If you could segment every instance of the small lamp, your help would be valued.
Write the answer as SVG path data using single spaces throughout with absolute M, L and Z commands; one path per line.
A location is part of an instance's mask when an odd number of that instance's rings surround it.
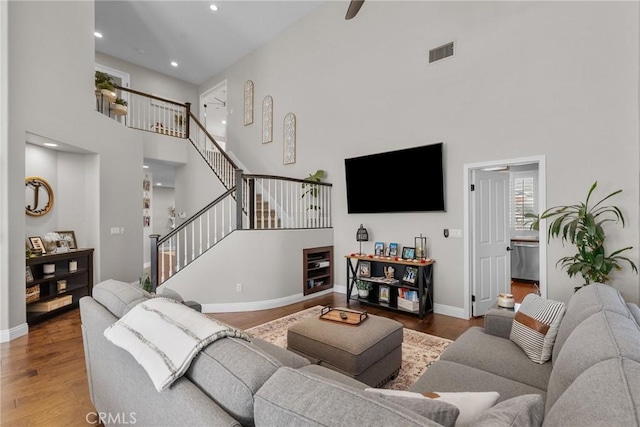
M 360 242 L 360 250 L 359 255 L 362 255 L 362 242 L 365 242 L 369 240 L 369 237 L 367 229 L 363 227 L 362 223 L 357 231 L 356 241 Z
M 422 234 L 420 234 L 420 236 L 414 238 L 415 244 L 415 258 L 421 260 L 426 259 L 427 257 L 427 238 L 422 236 Z

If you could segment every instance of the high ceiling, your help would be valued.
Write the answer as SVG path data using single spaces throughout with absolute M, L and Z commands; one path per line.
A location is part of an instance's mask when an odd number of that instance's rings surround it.
M 95 30 L 104 36 L 95 40 L 97 51 L 197 85 L 201 84 L 272 38 L 296 21 L 308 14 L 326 0 L 252 1 L 232 0 L 190 1 L 96 0 L 95 5 Z M 219 9 L 214 12 L 209 8 L 214 3 Z M 178 62 L 177 68 L 171 65 L 172 61 Z

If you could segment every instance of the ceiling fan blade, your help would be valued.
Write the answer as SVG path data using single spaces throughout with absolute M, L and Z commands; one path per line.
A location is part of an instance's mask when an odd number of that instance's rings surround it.
M 351 0 L 345 18 L 347 20 L 351 19 L 355 17 L 362 6 L 364 2 L 364 0 Z

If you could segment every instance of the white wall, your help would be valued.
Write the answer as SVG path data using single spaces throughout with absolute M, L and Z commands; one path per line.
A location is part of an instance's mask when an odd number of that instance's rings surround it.
M 371 241 L 364 246 L 369 253 L 375 240 L 409 245 L 420 232 L 430 238 L 430 252 L 435 259 L 435 304 L 457 307 L 464 306 L 463 239 L 444 239 L 443 228 L 466 228 L 463 219 L 463 168 L 465 164 L 546 155 L 547 206 L 579 201 L 597 178 L 603 194 L 623 187 L 623 194 L 615 202 L 625 213 L 626 229 L 611 228 L 608 234 L 612 248 L 635 246 L 629 256 L 638 260 L 639 153 L 638 146 L 638 2 L 366 2 L 355 20 L 344 21 L 344 4 L 329 1 L 267 45 L 255 51 L 200 86 L 200 91 L 226 79 L 228 84 L 227 146 L 255 173 L 303 177 L 320 168 L 328 171 L 327 181 L 333 183 L 333 213 L 336 256 L 356 251 L 355 232 L 361 222 L 370 232 Z M 442 141 L 445 145 L 446 213 L 424 213 L 347 215 L 343 158 Z M 568 279 L 566 273 L 555 269 L 556 260 L 572 251 L 555 241 L 548 247 L 548 297 L 567 301 L 580 278 Z M 297 115 L 297 163 L 285 167 L 282 163 L 282 119 L 289 111 Z M 261 144 L 261 101 L 267 94 L 274 97 L 274 143 Z M 627 268 L 613 276 L 613 284 L 628 300 L 639 301 L 639 279 Z M 253 125 L 243 126 L 243 85 L 248 79 L 255 83 Z M 428 50 L 454 39 L 457 44 L 455 57 L 427 65 Z M 387 184 L 400 183 L 402 167 L 395 165 L 397 173 Z M 345 267 L 338 262 L 336 280 L 346 277 Z M 428 183 L 415 183 L 416 194 Z
M 198 116 L 198 94 L 197 87 L 192 84 L 128 62 L 113 57 L 99 52 L 95 52 L 95 63 L 110 67 L 130 74 L 130 80 L 131 88 L 139 91 L 183 103 L 189 102 L 192 103 L 192 112 Z
M 330 246 L 334 243 L 331 229 L 318 230 L 289 230 L 235 231 L 229 238 L 225 238 L 190 265 L 165 282 L 166 286 L 177 291 L 187 300 L 196 300 L 205 306 L 213 306 L 216 311 L 224 311 L 224 305 L 233 304 L 242 312 L 242 302 L 247 307 L 266 301 L 294 298 L 302 299 L 304 283 L 302 272 L 303 249 L 318 246 Z M 236 284 L 242 284 L 242 292 L 236 292 Z M 344 259 L 339 256 L 334 256 L 334 261 Z M 334 276 L 334 280 L 340 280 Z
M 25 176 L 38 176 L 45 179 L 52 187 L 54 194 L 54 204 L 52 210 L 44 216 L 35 217 L 25 216 L 25 237 L 38 236 L 42 237 L 49 232 L 71 230 L 75 233 L 78 248 L 95 247 L 97 240 L 96 225 L 99 218 L 97 214 L 99 209 L 97 188 L 98 172 L 95 168 L 96 155 L 90 154 L 78 154 L 58 151 L 27 143 L 25 147 Z
M 95 112 L 94 81 L 94 2 L 29 2 L 8 2 L 8 40 L 9 45 L 8 91 L 2 93 L 11 106 L 8 117 L 8 143 L 6 147 L 7 167 L 3 172 L 7 185 L 1 196 L 4 201 L 24 201 L 25 155 L 25 140 L 28 133 L 69 144 L 96 153 L 99 160 L 91 166 L 99 172 L 96 181 L 78 183 L 79 188 L 95 187 L 99 196 L 99 213 L 94 210 L 96 237 L 95 246 L 96 282 L 103 277 L 131 281 L 140 276 L 142 261 L 142 226 L 140 218 L 140 171 L 142 167 L 142 141 L 133 131 Z M 1 304 L 0 331 L 23 331 L 26 318 L 24 299 L 24 283 L 25 261 L 22 250 L 26 233 L 24 207 L 21 203 L 7 203 L 6 210 L 8 229 L 6 247 L 19 248 L 2 257 L 0 270 L 9 274 L 0 284 L 3 297 Z M 113 226 L 124 227 L 125 234 L 111 236 L 108 230 Z M 51 93 L 65 97 L 63 105 L 56 98 Z M 59 219 L 59 225 L 72 226 Z

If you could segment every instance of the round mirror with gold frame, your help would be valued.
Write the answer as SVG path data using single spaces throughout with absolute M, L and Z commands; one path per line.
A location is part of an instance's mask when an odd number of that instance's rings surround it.
M 48 213 L 52 209 L 54 201 L 54 196 L 53 189 L 47 181 L 40 177 L 28 177 L 25 179 L 26 193 L 26 207 L 26 214 L 32 216 L 42 216 Z

